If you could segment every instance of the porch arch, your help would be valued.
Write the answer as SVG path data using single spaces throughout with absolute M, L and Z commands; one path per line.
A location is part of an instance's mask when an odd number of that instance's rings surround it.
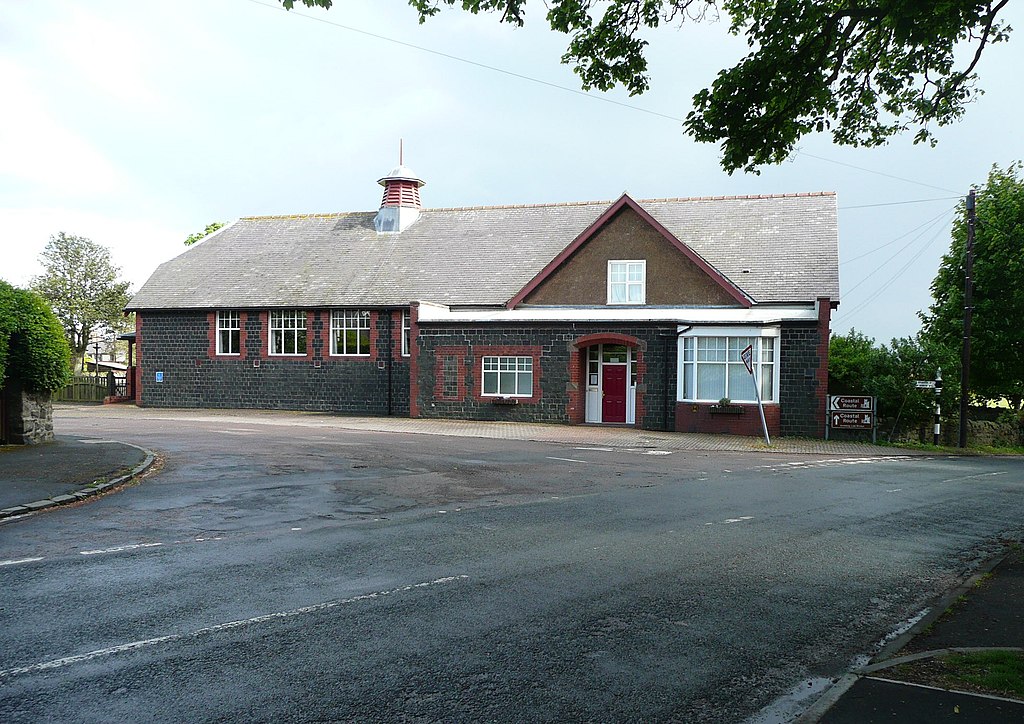
M 619 333 L 605 332 L 586 335 L 578 338 L 571 344 L 578 350 L 583 349 L 598 344 L 620 344 L 643 350 L 646 346 L 641 340 L 636 337 Z

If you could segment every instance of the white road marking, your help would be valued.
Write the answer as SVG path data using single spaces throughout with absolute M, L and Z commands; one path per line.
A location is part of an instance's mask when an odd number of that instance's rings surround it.
M 574 449 L 582 451 L 595 451 L 610 452 L 614 452 L 614 448 L 600 447 L 575 447 Z
M 8 560 L 0 561 L 0 566 L 4 566 L 21 564 L 39 561 L 45 559 L 42 557 L 31 557 L 29 558 L 20 559 L 14 560 Z
M 291 531 L 299 531 L 303 529 L 300 527 L 293 527 L 292 526 Z
M 585 463 L 588 461 L 573 459 L 547 456 L 547 459 L 576 463 Z
M 1005 471 L 1000 471 L 996 472 L 984 473 L 978 474 L 965 476 L 947 479 L 940 481 L 944 483 L 970 479 L 984 477 L 1002 475 L 1008 473 Z
M 753 516 L 742 516 L 740 517 L 727 519 L 721 522 L 721 524 L 732 524 L 755 519 Z M 710 526 L 717 524 L 713 522 L 707 522 L 704 526 Z
M 904 489 L 901 488 L 898 488 L 894 489 L 890 489 L 885 492 L 890 493 L 900 492 Z
M 673 451 L 653 450 L 648 450 L 641 454 L 648 455 L 659 455 L 657 456 L 671 455 Z
M 165 544 L 161 542 L 150 543 L 132 544 L 103 549 L 80 551 L 81 555 L 93 555 L 113 553 L 139 549 L 164 546 Z
M 257 430 L 234 429 L 236 430 L 221 430 L 213 431 L 221 434 L 238 435 L 250 435 L 257 434 Z
M 0 671 L 0 680 L 15 676 L 60 668 L 107 656 L 138 650 L 160 644 L 196 638 L 232 629 L 314 613 L 365 600 L 370 600 L 414 590 L 469 579 L 468 575 L 456 575 L 404 586 L 306 606 L 281 612 L 272 613 L 241 620 L 237 620 L 205 627 L 183 634 L 173 634 L 132 642 L 79 654 Z

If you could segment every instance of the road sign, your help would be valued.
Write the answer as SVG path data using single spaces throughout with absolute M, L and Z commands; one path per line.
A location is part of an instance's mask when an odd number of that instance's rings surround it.
M 936 386 L 936 380 L 915 380 L 915 387 L 919 389 L 934 389 Z
M 752 362 L 752 345 L 748 345 L 741 353 L 741 358 L 749 374 L 753 375 Z
M 830 413 L 830 420 L 832 429 L 873 429 L 873 412 L 856 412 L 840 411 Z
M 830 409 L 834 411 L 854 410 L 870 412 L 874 410 L 874 399 L 870 396 L 831 396 L 831 400 Z

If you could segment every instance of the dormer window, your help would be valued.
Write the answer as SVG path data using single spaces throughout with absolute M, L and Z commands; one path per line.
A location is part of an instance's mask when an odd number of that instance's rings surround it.
M 607 304 L 644 304 L 646 288 L 646 260 L 613 260 L 608 262 Z

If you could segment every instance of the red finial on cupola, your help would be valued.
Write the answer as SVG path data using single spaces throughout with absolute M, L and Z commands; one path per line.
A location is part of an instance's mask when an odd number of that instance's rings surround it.
M 375 226 L 378 232 L 399 232 L 404 230 L 416 220 L 422 207 L 419 190 L 426 183 L 417 177 L 415 173 L 403 165 L 403 149 L 400 141 L 400 164 L 377 182 L 385 188 L 380 208 L 375 219 Z

